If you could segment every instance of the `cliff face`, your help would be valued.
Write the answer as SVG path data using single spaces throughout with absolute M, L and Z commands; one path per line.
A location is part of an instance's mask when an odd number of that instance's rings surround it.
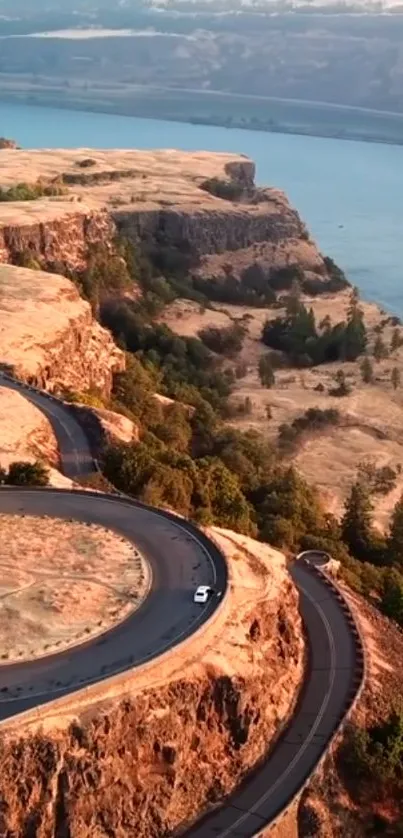
M 58 266 L 74 271 L 82 271 L 86 265 L 88 249 L 91 245 L 101 242 L 111 242 L 117 230 L 110 216 L 104 212 L 81 212 L 67 211 L 60 208 L 55 218 L 50 217 L 45 220 L 32 223 L 8 224 L 4 209 L 0 210 L 0 225 L 3 219 L 3 226 L 0 226 L 0 262 L 16 262 L 22 254 L 37 258 L 45 268 L 51 269 Z
M 58 457 L 57 442 L 49 423 L 39 410 L 19 393 L 13 390 L 0 386 L 0 465 L 4 468 L 8 468 L 12 462 L 19 460 L 33 460 L 39 457 L 44 459 L 53 466 L 58 466 Z
M 1 778 L 0 834 L 49 838 L 128 838 L 162 838 L 221 800 L 269 749 L 291 712 L 302 676 L 303 647 L 296 592 L 287 575 L 283 556 L 269 547 L 226 531 L 213 532 L 227 554 L 231 573 L 231 590 L 224 624 L 206 639 L 195 637 L 186 651 L 176 651 L 165 663 L 143 673 L 139 669 L 132 680 L 132 691 L 122 703 L 112 702 L 88 716 L 85 705 L 80 709 L 79 698 L 64 709 L 46 707 L 31 733 L 28 723 L 7 731 L 0 744 Z
M 201 269 L 205 275 L 217 274 L 223 266 L 208 263 L 209 257 L 227 254 L 226 263 L 231 262 L 231 253 L 242 258 L 245 266 L 259 260 L 272 269 L 301 263 L 323 283 L 329 278 L 322 258 L 295 210 L 291 208 L 284 194 L 275 189 L 257 189 L 254 184 L 255 166 L 243 156 L 204 153 L 119 151 L 4 151 L 0 158 L 0 179 L 4 189 L 23 181 L 61 186 L 60 194 L 28 202 L 0 204 L 0 260 L 15 262 L 28 254 L 38 259 L 44 268 L 83 269 L 89 245 L 99 242 L 111 244 L 117 231 L 135 242 L 187 251 L 196 262 L 202 260 Z
M 86 390 L 93 388 L 106 395 L 110 392 L 113 372 L 124 368 L 124 354 L 115 346 L 109 333 L 93 319 L 90 307 L 80 296 L 73 283 L 57 275 L 3 265 L 0 269 L 0 363 L 23 379 L 46 389 L 55 390 L 62 386 L 78 390 Z

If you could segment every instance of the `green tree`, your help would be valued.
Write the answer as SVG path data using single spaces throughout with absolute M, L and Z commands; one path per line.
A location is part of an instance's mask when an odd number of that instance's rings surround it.
M 238 479 L 218 458 L 209 458 L 200 462 L 201 478 L 207 491 L 210 506 L 215 522 L 220 525 L 250 535 L 256 534 L 256 529 L 253 519 L 253 510 L 241 491 Z
M 374 359 L 378 362 L 387 358 L 389 353 L 387 348 L 385 344 L 380 335 L 378 335 L 375 341 L 373 351 Z
M 33 463 L 22 461 L 20 462 L 15 462 L 10 465 L 7 477 L 7 482 L 9 485 L 28 486 L 39 486 L 44 487 L 49 485 L 49 471 L 43 464 L 38 461 Z
M 301 296 L 301 288 L 299 280 L 294 280 L 292 283 L 291 289 L 285 304 L 287 316 L 291 318 L 297 317 L 300 313 L 301 309 L 301 304 L 300 300 Z
M 193 489 L 193 484 L 192 479 L 181 470 L 173 468 L 161 463 L 154 468 L 152 475 L 145 485 L 139 497 L 145 502 L 158 507 L 167 507 L 184 515 L 189 516 L 191 512 L 191 500 Z
M 129 444 L 123 443 L 109 446 L 105 452 L 103 462 L 103 471 L 108 480 L 117 488 L 132 495 L 137 496 L 151 477 L 155 468 L 155 458 L 152 451 L 146 443 L 142 442 L 137 444 Z
M 403 625 L 403 576 L 395 569 L 390 569 L 385 573 L 381 601 L 381 609 L 385 615 L 394 620 L 401 625 Z
M 398 565 L 403 571 L 403 493 L 395 506 L 391 518 L 389 534 L 387 541 L 388 558 L 390 563 Z
M 341 529 L 342 537 L 352 554 L 354 556 L 362 561 L 369 560 L 373 547 L 373 534 L 372 521 L 373 509 L 369 489 L 366 483 L 361 480 L 353 484 L 345 504 L 345 509 L 341 524 Z
M 392 333 L 390 348 L 391 352 L 393 352 L 397 350 L 402 344 L 402 338 L 400 332 L 398 328 L 395 328 Z
M 226 327 L 221 328 L 215 327 L 208 327 L 199 332 L 199 337 L 210 350 L 216 353 L 230 357 L 234 357 L 242 350 L 245 334 L 245 327 L 240 323 L 236 323 Z
M 391 372 L 391 382 L 394 390 L 398 389 L 401 383 L 401 375 L 400 371 L 398 367 L 393 367 L 392 371 Z
M 350 387 L 347 383 L 347 379 L 344 370 L 338 369 L 335 375 L 335 379 L 336 387 L 328 391 L 330 394 L 342 397 L 349 395 L 350 391 Z
M 374 379 L 374 373 L 372 365 L 370 360 L 368 356 L 365 356 L 361 364 L 360 368 L 362 379 L 364 383 L 369 384 L 373 383 Z
M 298 549 L 302 538 L 308 533 L 314 533 L 325 528 L 325 517 L 316 491 L 306 483 L 300 475 L 292 467 L 284 469 L 278 469 L 256 489 L 258 490 L 250 496 L 256 511 L 261 538 L 280 547 L 288 547 L 294 550 Z
M 353 361 L 365 351 L 367 340 L 366 330 L 364 322 L 363 312 L 359 305 L 359 293 L 357 288 L 353 288 L 350 297 L 350 302 L 347 315 L 347 323 L 344 331 L 342 345 L 342 352 L 343 356 L 346 361 Z
M 274 450 L 258 432 L 251 430 L 244 432 L 226 428 L 217 434 L 211 451 L 222 460 L 228 469 L 237 476 L 243 492 L 247 495 L 257 489 L 270 473 L 277 458 Z
M 181 404 L 173 404 L 166 410 L 162 421 L 155 425 L 152 429 L 156 436 L 169 446 L 176 450 L 184 452 L 188 450 L 192 434 L 191 427 L 187 410 Z
M 261 385 L 269 389 L 273 387 L 275 383 L 275 376 L 272 365 L 270 353 L 261 356 L 259 360 L 258 368 Z

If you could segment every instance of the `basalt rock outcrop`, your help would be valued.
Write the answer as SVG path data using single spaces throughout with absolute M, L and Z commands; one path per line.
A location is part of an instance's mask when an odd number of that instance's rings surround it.
M 44 715 L 31 726 L 26 718 L 19 726 L 4 729 L 0 741 L 0 835 L 10 836 L 34 836 L 38 838 L 128 838 L 167 838 L 223 799 L 272 746 L 293 708 L 303 673 L 303 640 L 296 592 L 286 572 L 284 557 L 267 546 L 228 532 L 214 531 L 227 553 L 232 576 L 226 621 L 214 638 L 198 639 L 152 671 L 137 671 L 132 680 L 133 690 L 123 701 L 112 701 L 93 709 L 66 701 L 66 707 L 43 708 Z
M 19 183 L 40 184 L 50 192 L 37 200 L 0 203 L 0 261 L 21 264 L 21 259 L 34 258 L 46 269 L 81 271 L 85 266 L 89 248 L 98 243 L 112 247 L 117 233 L 151 252 L 152 248 L 185 251 L 202 276 L 216 276 L 230 265 L 235 276 L 237 261 L 244 268 L 256 261 L 273 270 L 293 265 L 300 265 L 309 276 L 324 284 L 329 280 L 327 267 L 296 211 L 291 207 L 283 193 L 276 189 L 258 189 L 254 184 L 255 170 L 253 162 L 243 156 L 207 153 L 188 153 L 170 150 L 158 151 L 99 151 L 85 150 L 3 151 L 0 158 L 0 184 L 6 191 Z
M 90 305 L 82 299 L 73 283 L 63 277 L 39 271 L 3 265 L 0 269 L 0 368 L 9 372 L 30 383 L 52 391 L 65 388 L 81 391 L 93 389 L 108 397 L 111 389 L 113 373 L 124 369 L 124 355 L 114 344 L 108 331 L 102 328 L 93 318 Z

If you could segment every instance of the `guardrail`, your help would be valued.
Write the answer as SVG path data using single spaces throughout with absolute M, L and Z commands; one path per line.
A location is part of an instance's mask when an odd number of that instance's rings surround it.
M 67 685 L 61 687 L 57 690 L 53 689 L 51 694 L 63 693 L 57 697 L 30 709 L 16 713 L 6 719 L 0 721 L 0 729 L 23 721 L 39 722 L 48 716 L 63 711 L 69 703 L 79 702 L 86 699 L 108 699 L 108 693 L 121 685 L 121 697 L 130 693 L 132 685 L 132 679 L 134 675 L 140 676 L 155 667 L 163 664 L 178 651 L 181 652 L 193 643 L 196 631 L 172 647 L 168 648 L 157 656 L 137 665 L 133 663 L 126 664 L 111 675 L 100 674 L 89 680 L 81 687 L 79 682 L 70 689 Z M 204 635 L 216 625 L 224 614 L 224 610 L 228 602 L 229 588 L 226 588 L 225 592 L 209 618 L 197 628 L 197 635 L 198 639 Z M 199 660 L 200 650 L 194 657 L 188 660 L 190 664 Z M 20 699 L 25 701 L 31 697 L 27 695 Z M 183 662 L 181 662 L 181 673 L 183 673 Z M 100 689 L 104 695 L 99 695 Z
M 297 560 L 303 560 L 311 572 L 319 576 L 324 584 L 329 587 L 344 612 L 349 624 L 355 647 L 355 662 L 354 685 L 339 722 L 322 755 L 299 789 L 271 822 L 254 834 L 254 838 L 259 838 L 276 828 L 292 806 L 299 798 L 325 760 L 330 748 L 345 726 L 351 713 L 361 696 L 366 677 L 366 658 L 364 640 L 348 603 L 337 585 L 324 570 L 325 566 L 321 567 L 307 562 L 307 555 L 320 554 L 330 561 L 332 556 L 322 551 L 309 550 L 297 555 Z M 185 519 L 181 519 L 183 526 L 209 544 L 213 544 L 214 549 L 223 561 L 225 580 L 223 597 L 209 621 L 204 624 L 205 627 L 209 626 L 213 617 L 221 612 L 228 595 L 228 570 L 225 558 L 217 543 L 213 543 L 196 525 Z M 138 508 L 144 508 L 177 522 L 177 516 L 165 510 L 159 510 L 135 500 L 116 489 L 114 494 L 101 494 L 114 501 L 123 500 Z M 58 397 L 20 381 L 5 373 L 1 373 L 2 377 L 25 389 L 31 390 L 58 403 L 68 410 L 68 404 Z M 89 694 L 102 681 L 98 678 L 95 685 L 86 686 L 65 695 L 60 699 L 55 699 L 56 703 L 65 701 L 67 697 Z M 103 679 L 102 683 L 110 685 L 123 676 L 119 673 Z M 100 493 L 89 490 L 73 490 L 77 494 L 99 497 Z M 102 474 L 98 460 L 92 455 L 94 471 Z M 34 715 L 36 711 L 32 710 L 16 715 L 20 718 Z M 191 635 L 181 643 L 177 644 L 176 649 L 193 640 Z M 142 665 L 138 669 L 143 670 L 153 664 L 155 659 Z M 69 490 L 51 489 L 47 491 L 70 494 Z M 158 661 L 163 659 L 173 651 L 171 649 L 159 656 Z M 47 705 L 42 705 L 42 715 Z M 75 420 L 80 424 L 76 415 Z
M 44 488 L 40 487 L 7 487 L 0 487 L 8 491 L 46 492 L 69 495 L 73 494 L 85 497 L 104 498 L 111 501 L 128 504 L 138 509 L 144 509 L 160 516 L 188 531 L 209 553 L 213 553 L 214 562 L 217 574 L 217 581 L 222 595 L 210 617 L 196 629 L 198 635 L 215 623 L 218 618 L 222 613 L 227 602 L 229 590 L 228 581 L 228 568 L 225 556 L 217 541 L 209 536 L 194 523 L 190 521 L 164 509 L 160 509 L 139 501 L 113 487 L 111 493 L 100 492 L 88 489 L 61 489 L 53 487 Z M 77 697 L 84 694 L 89 690 L 94 691 L 100 683 L 107 688 L 134 668 L 135 664 L 129 662 L 111 675 L 104 676 L 100 674 L 90 682 L 86 680 L 85 686 L 67 691 L 68 685 L 61 686 L 59 691 L 64 693 L 61 698 L 55 699 L 52 703 L 65 701 L 73 695 Z M 69 404 L 53 394 L 19 380 L 5 372 L 0 371 L 0 384 L 1 378 L 11 382 L 19 388 L 36 393 L 40 396 L 57 403 L 65 409 L 69 410 Z M 193 641 L 194 633 L 158 656 L 135 667 L 138 673 L 155 664 L 157 660 L 163 662 L 169 655 Z M 99 464 L 91 448 L 91 443 L 88 439 L 94 473 L 103 474 Z M 20 718 L 24 718 L 35 714 L 35 708 L 16 714 Z M 87 438 L 86 430 L 80 422 L 76 414 L 71 413 L 75 420 L 82 428 Z M 0 726 L 10 723 L 10 719 L 16 716 L 0 722 Z M 46 708 L 46 704 L 42 704 L 41 709 L 42 715 Z
M 354 642 L 355 650 L 355 662 L 354 685 L 341 718 L 323 753 L 310 773 L 299 789 L 271 822 L 254 834 L 254 838 L 261 838 L 275 829 L 287 814 L 290 809 L 299 799 L 311 781 L 313 777 L 323 764 L 331 747 L 346 725 L 350 715 L 360 698 L 365 685 L 366 675 L 366 660 L 365 643 L 349 604 L 337 584 L 329 576 L 323 568 L 307 562 L 307 555 L 323 551 L 306 551 L 297 556 L 296 560 L 304 560 L 306 565 L 312 573 L 320 577 L 321 581 L 329 588 L 341 607 L 347 619 Z

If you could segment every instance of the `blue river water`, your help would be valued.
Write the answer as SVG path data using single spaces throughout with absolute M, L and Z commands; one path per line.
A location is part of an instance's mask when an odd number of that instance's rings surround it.
M 388 310 L 403 316 L 403 146 L 398 146 L 220 128 L 68 110 L 0 103 L 0 133 L 4 136 L 13 137 L 25 148 L 83 147 L 114 148 L 180 148 L 186 150 L 228 151 L 246 154 L 255 160 L 257 168 L 257 180 L 260 185 L 275 186 L 284 190 L 303 218 L 324 254 L 330 255 L 345 271 L 351 282 L 359 287 L 364 297 L 376 301 Z

